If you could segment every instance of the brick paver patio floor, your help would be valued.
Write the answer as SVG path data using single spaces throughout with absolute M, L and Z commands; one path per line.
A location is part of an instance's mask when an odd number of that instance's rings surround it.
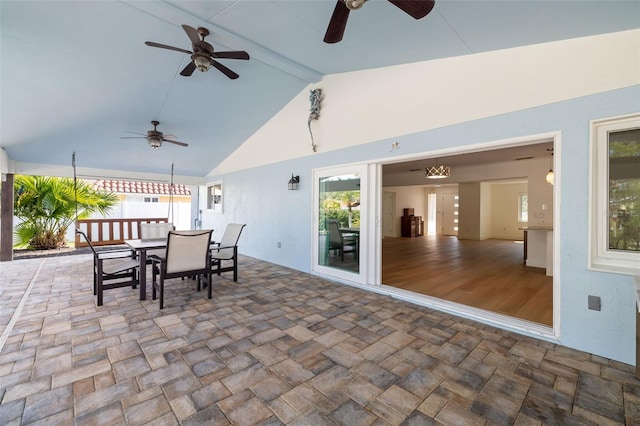
M 495 328 L 246 257 L 241 257 L 238 283 L 225 276 L 214 279 L 213 300 L 206 300 L 206 292 L 196 292 L 193 281 L 172 280 L 167 290 L 164 311 L 159 311 L 157 301 L 140 301 L 137 290 L 126 288 L 106 291 L 104 307 L 97 307 L 92 293 L 91 256 L 79 255 L 0 263 L 0 402 L 0 424 L 121 425 L 161 424 L 310 425 L 445 425 L 640 424 L 640 385 L 631 366 Z

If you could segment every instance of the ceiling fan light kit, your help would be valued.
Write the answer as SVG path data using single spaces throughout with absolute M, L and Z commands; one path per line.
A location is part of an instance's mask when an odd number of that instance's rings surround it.
M 194 54 L 193 56 L 192 54 L 192 59 L 198 71 L 205 72 L 212 67 L 211 63 L 207 57 L 200 55 L 198 55 Z
M 232 59 L 249 60 L 250 58 L 248 53 L 244 51 L 230 51 L 216 52 L 212 45 L 204 40 L 210 34 L 208 29 L 201 27 L 196 29 L 187 25 L 182 25 L 183 29 L 189 38 L 192 44 L 192 51 L 149 41 L 144 42 L 147 46 L 161 48 L 176 51 L 190 55 L 191 60 L 180 73 L 180 75 L 187 77 L 192 75 L 196 69 L 202 72 L 205 72 L 214 67 L 231 79 L 237 79 L 239 75 L 216 60 L 217 59 Z
M 157 130 L 157 126 L 160 124 L 158 120 L 154 120 L 150 122 L 154 126 L 154 130 L 148 130 L 146 136 L 143 134 L 139 134 L 142 136 L 122 137 L 120 139 L 131 139 L 142 138 L 146 139 L 150 147 L 157 149 L 161 147 L 163 142 L 166 142 L 185 147 L 189 146 L 187 143 L 181 142 L 173 139 L 169 139 L 169 135 L 165 135 L 161 132 Z

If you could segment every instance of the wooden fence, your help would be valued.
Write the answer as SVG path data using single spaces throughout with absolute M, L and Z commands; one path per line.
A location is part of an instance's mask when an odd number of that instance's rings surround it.
M 139 239 L 139 223 L 159 223 L 168 222 L 168 218 L 120 218 L 118 219 L 85 219 L 76 221 L 76 227 L 85 233 L 94 246 L 112 245 L 123 244 L 125 240 L 135 239 Z M 75 239 L 75 247 L 87 247 L 88 245 L 85 241 L 80 239 L 80 236 L 76 234 Z

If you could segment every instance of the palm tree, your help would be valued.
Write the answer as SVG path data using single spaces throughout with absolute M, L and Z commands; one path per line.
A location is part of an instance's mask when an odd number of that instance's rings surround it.
M 23 221 L 16 228 L 17 246 L 32 249 L 48 249 L 64 247 L 66 231 L 76 220 L 86 218 L 93 213 L 107 214 L 118 201 L 117 195 L 113 193 L 105 193 L 94 190 L 87 182 L 81 180 L 75 181 L 69 178 L 48 177 L 17 175 L 14 184 L 15 197 L 14 202 L 14 215 Z

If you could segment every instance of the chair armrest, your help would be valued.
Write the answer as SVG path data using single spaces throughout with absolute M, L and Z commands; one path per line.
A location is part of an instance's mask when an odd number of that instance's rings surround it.
M 151 255 L 146 258 L 149 260 L 150 260 L 155 263 L 159 263 L 165 261 L 166 259 L 167 258 L 163 258 L 157 255 Z
M 229 246 L 222 246 L 212 247 L 211 250 L 216 250 L 232 248 L 237 247 L 236 245 L 233 245 Z
M 106 260 L 107 259 L 114 259 L 131 257 L 135 257 L 135 252 L 130 249 L 119 249 L 115 250 L 103 251 L 98 251 L 97 254 L 98 259 Z

